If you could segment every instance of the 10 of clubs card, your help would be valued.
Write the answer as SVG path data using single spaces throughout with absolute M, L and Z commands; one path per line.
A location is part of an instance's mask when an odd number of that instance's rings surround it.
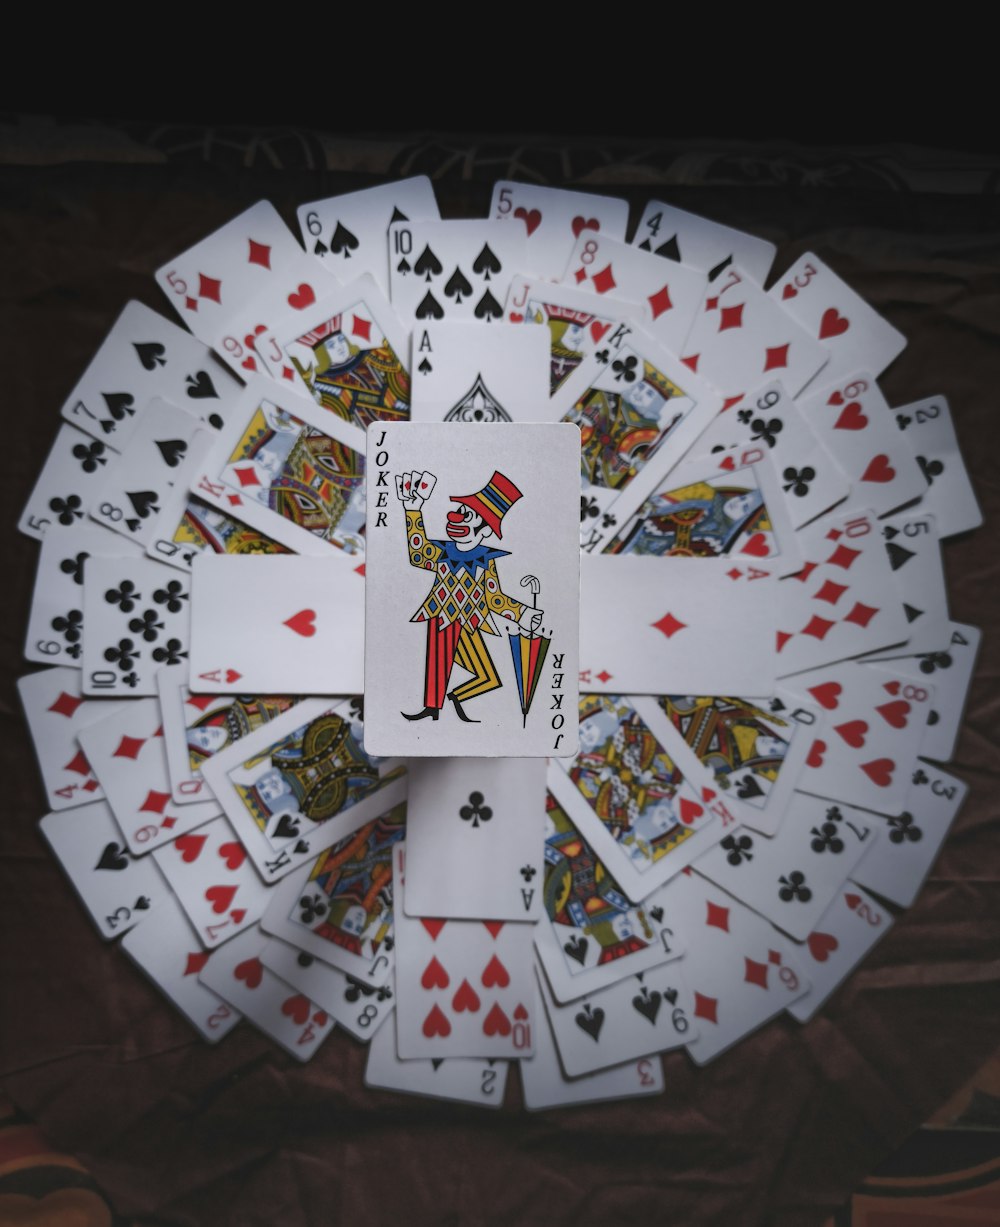
M 368 753 L 417 756 L 538 757 L 574 754 L 579 612 L 579 431 L 573 424 L 480 424 L 471 428 L 453 424 L 381 423 L 370 427 L 366 572 L 365 740 Z

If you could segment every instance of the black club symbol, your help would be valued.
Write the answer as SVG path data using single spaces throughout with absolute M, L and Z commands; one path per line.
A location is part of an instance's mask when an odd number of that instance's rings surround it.
M 594 357 L 605 366 L 609 360 L 610 354 L 609 349 L 605 348 L 595 352 Z
M 171 638 L 162 646 L 155 648 L 152 653 L 153 659 L 159 663 L 172 664 L 179 664 L 182 658 L 187 655 L 180 640 L 176 638 Z
M 155 590 L 153 594 L 153 599 L 157 604 L 165 606 L 169 613 L 178 613 L 183 607 L 182 601 L 189 599 L 183 589 L 183 584 L 177 580 L 170 580 L 165 587 Z
M 77 644 L 81 637 L 81 629 L 83 621 L 82 611 L 73 609 L 64 616 L 58 616 L 52 620 L 51 625 L 54 630 L 62 634 L 68 644 Z
M 737 866 L 744 862 L 753 859 L 752 847 L 754 842 L 751 837 L 745 834 L 740 836 L 730 835 L 721 840 L 721 847 L 727 851 L 726 861 L 731 865 Z
M 108 647 L 104 652 L 104 659 L 117 665 L 123 673 L 131 669 L 138 654 L 132 639 L 122 638 L 116 646 Z
M 50 500 L 49 507 L 57 515 L 59 523 L 63 525 L 71 525 L 77 518 L 83 518 L 82 501 L 79 495 L 71 494 L 67 498 L 57 497 Z
M 899 414 L 896 419 L 898 427 L 902 430 L 904 430 L 910 425 L 912 420 L 910 416 L 903 414 Z
M 360 982 L 349 976 L 350 983 L 344 994 L 346 1000 L 352 1003 L 357 1002 L 361 996 L 367 997 L 373 995 L 375 991 L 374 987 Z
M 135 688 L 139 681 L 138 675 L 134 672 L 131 672 L 122 676 L 122 682 L 131 688 Z
M 888 818 L 889 822 L 893 829 L 889 833 L 889 841 L 899 845 L 905 841 L 912 842 L 919 842 L 922 837 L 922 831 L 915 823 L 912 815 L 907 811 L 898 816 Z
M 918 768 L 913 774 L 912 779 L 913 784 L 918 785 L 922 785 L 928 783 L 929 778 L 923 770 Z
M 73 582 L 79 585 L 83 583 L 83 568 L 85 560 L 89 556 L 87 552 L 81 551 L 71 558 L 64 559 L 60 564 L 60 569 L 63 573 L 72 578 Z
M 157 611 L 148 608 L 141 616 L 131 619 L 128 624 L 130 631 L 136 634 L 140 634 L 146 642 L 155 642 L 164 627 L 163 623 L 159 621 Z
M 786 484 L 782 487 L 786 492 L 790 491 L 798 497 L 803 497 L 808 494 L 809 484 L 816 478 L 816 471 L 810 466 L 805 466 L 800 471 L 791 466 L 785 469 L 782 476 Z
M 491 807 L 485 806 L 483 794 L 474 790 L 469 797 L 469 804 L 460 807 L 459 813 L 462 820 L 471 822 L 473 827 L 478 828 L 481 822 L 488 822 L 492 817 L 493 812 Z
M 117 589 L 106 590 L 105 599 L 109 604 L 117 604 L 122 612 L 130 612 L 136 608 L 137 603 L 141 598 L 141 594 L 137 591 L 134 583 L 129 580 L 124 580 Z
M 813 851 L 817 853 L 822 853 L 828 850 L 836 854 L 841 853 L 844 849 L 844 842 L 839 836 L 839 831 L 835 822 L 827 821 L 822 824 L 819 829 L 813 826 L 812 831 L 813 838 L 810 845 Z
M 934 673 L 938 669 L 945 669 L 950 668 L 953 662 L 949 653 L 945 652 L 927 653 L 920 657 L 920 663 L 919 667 L 921 672 L 929 675 Z
M 789 902 L 793 900 L 797 900 L 804 903 L 809 901 L 812 896 L 812 890 L 805 885 L 805 875 L 799 871 L 794 871 L 786 876 L 782 875 L 779 880 L 783 884 L 779 890 L 779 898 L 784 902 Z
M 740 422 L 745 425 L 750 423 L 753 417 L 753 409 L 745 408 L 737 411 L 737 416 Z
M 319 895 L 300 898 L 301 923 L 311 925 L 317 920 L 326 915 L 328 909 L 326 904 Z
M 777 435 L 783 428 L 783 423 L 777 418 L 766 421 L 761 418 L 755 418 L 751 424 L 753 432 L 752 436 L 753 440 L 764 440 L 770 448 L 776 446 Z
M 609 513 L 605 513 L 601 521 L 602 527 L 607 528 L 611 528 L 617 524 L 617 520 L 615 516 Z
M 364 716 L 364 703 L 363 696 L 358 696 L 351 699 L 349 705 L 349 712 L 352 718 L 356 722 L 363 722 Z
M 932 485 L 934 478 L 940 476 L 944 471 L 944 464 L 939 460 L 934 460 L 928 461 L 925 457 L 917 455 L 917 460 L 922 472 L 929 485 Z
M 598 515 L 600 511 L 599 505 L 594 497 L 589 498 L 581 496 L 581 505 L 580 518 L 582 522 L 589 517 L 594 517 Z
M 522 877 L 526 882 L 530 882 L 536 873 L 535 866 L 527 865 L 520 869 L 520 873 Z
M 95 472 L 99 465 L 107 464 L 107 459 L 104 455 L 105 447 L 100 441 L 94 441 L 87 444 L 78 444 L 73 447 L 72 454 L 79 461 L 84 472 L 91 473 Z
M 638 361 L 636 355 L 631 355 L 624 359 L 616 359 L 612 364 L 612 369 L 615 373 L 616 382 L 623 380 L 627 383 L 633 382 L 636 378 L 635 369 Z

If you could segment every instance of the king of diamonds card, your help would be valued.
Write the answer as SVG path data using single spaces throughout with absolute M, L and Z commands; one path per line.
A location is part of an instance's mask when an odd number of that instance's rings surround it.
M 370 752 L 398 755 L 535 757 L 573 754 L 576 743 L 573 715 L 577 685 L 579 578 L 579 430 L 571 424 L 453 424 L 377 423 L 370 428 L 371 465 L 368 476 L 366 581 L 365 740 Z

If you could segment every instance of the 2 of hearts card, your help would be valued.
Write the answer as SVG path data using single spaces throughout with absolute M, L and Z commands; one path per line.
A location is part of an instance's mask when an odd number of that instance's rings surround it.
M 365 731 L 367 752 L 379 755 L 510 757 L 560 756 L 575 753 L 579 596 L 579 430 L 569 423 L 447 425 L 390 422 L 371 427 L 366 538 Z

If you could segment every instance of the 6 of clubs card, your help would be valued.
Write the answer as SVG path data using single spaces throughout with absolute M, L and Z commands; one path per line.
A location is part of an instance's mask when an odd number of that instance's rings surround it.
M 579 561 L 579 429 L 573 424 L 429 424 L 374 423 L 369 431 L 366 579 L 365 738 L 370 752 L 414 756 L 540 757 L 573 754 L 577 743 L 574 718 L 578 675 Z

